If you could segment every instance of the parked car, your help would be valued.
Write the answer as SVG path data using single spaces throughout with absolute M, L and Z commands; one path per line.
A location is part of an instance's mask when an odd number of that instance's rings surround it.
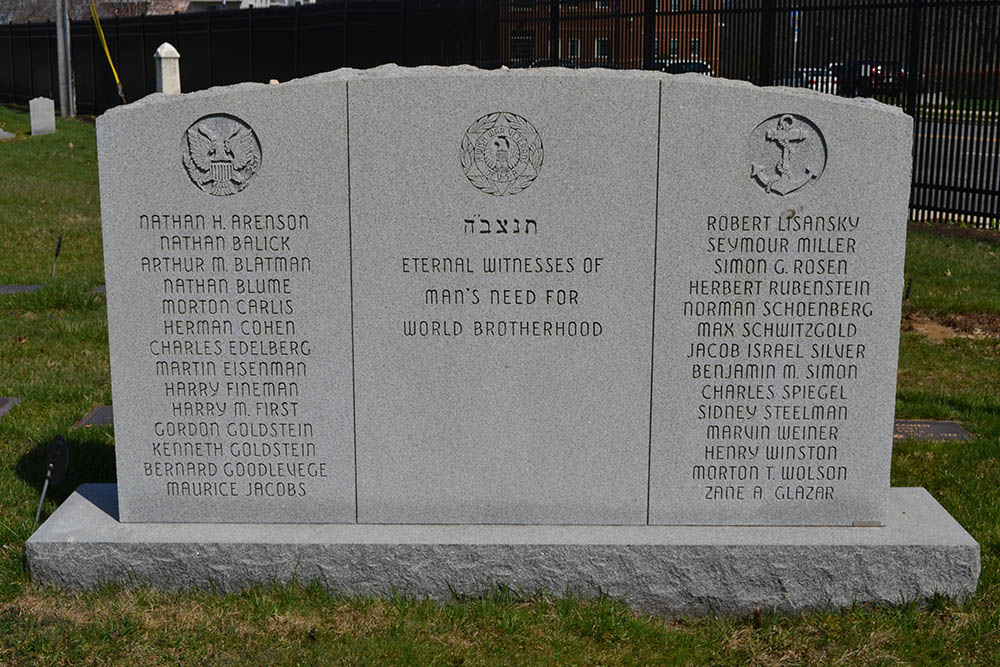
M 609 63 L 603 62 L 594 62 L 582 61 L 578 59 L 573 59 L 561 58 L 556 66 L 566 68 L 575 69 L 579 69 L 599 67 L 607 67 Z M 550 67 L 553 65 L 550 57 L 536 59 L 530 63 L 529 68 L 535 68 Z
M 676 74 L 683 73 L 696 73 L 711 76 L 712 72 L 711 66 L 702 61 L 685 61 L 659 60 L 654 62 L 654 69 L 668 73 Z
M 800 68 L 774 81 L 772 85 L 805 88 L 836 95 L 838 88 L 838 79 L 830 70 L 822 68 Z
M 906 73 L 899 62 L 867 60 L 833 64 L 833 72 L 839 83 L 839 93 L 843 96 L 849 97 L 899 94 L 905 90 L 906 80 Z

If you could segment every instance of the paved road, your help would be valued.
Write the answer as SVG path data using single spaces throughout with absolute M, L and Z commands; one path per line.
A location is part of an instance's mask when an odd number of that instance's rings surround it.
M 917 121 L 915 142 L 914 182 L 931 186 L 917 189 L 916 205 L 944 206 L 968 211 L 972 214 L 1000 217 L 1000 122 L 969 122 L 927 119 Z M 982 190 L 987 193 L 970 193 L 951 190 L 953 188 Z

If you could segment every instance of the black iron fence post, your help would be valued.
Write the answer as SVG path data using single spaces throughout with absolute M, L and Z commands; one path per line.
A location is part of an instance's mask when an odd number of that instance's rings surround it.
M 399 44 L 400 54 L 399 61 L 401 65 L 408 65 L 407 58 L 406 40 L 407 30 L 406 0 L 399 0 L 400 4 L 400 46 Z
M 34 97 L 34 80 L 33 73 L 32 50 L 33 26 L 29 20 L 28 25 L 28 29 L 26 33 L 26 42 L 27 46 L 26 51 L 28 69 L 27 67 L 28 79 L 28 101 Z
M 209 78 L 209 86 L 211 87 L 216 85 L 214 78 L 212 39 L 212 21 L 211 23 L 212 12 L 206 12 L 206 31 L 207 35 L 206 44 L 208 57 L 207 59 L 207 63 Z
M 642 54 L 642 65 L 643 69 L 654 69 L 655 52 L 654 48 L 655 28 L 656 0 L 644 0 L 643 11 Z
M 468 33 L 471 37 L 471 60 L 466 61 L 476 66 L 481 66 L 479 59 L 479 40 L 477 15 L 478 3 L 474 0 L 468 2 L 469 10 L 469 19 L 470 23 Z
M 907 78 L 907 87 L 905 107 L 905 112 L 914 118 L 916 115 L 918 98 L 920 90 L 920 81 L 922 77 L 921 69 L 922 39 L 923 9 L 922 0 L 911 0 L 909 12 L 909 37 L 910 43 L 907 66 L 905 70 Z
M 760 22 L 759 67 L 757 85 L 767 86 L 772 84 L 774 77 L 774 66 L 776 42 L 775 38 L 776 28 L 776 0 L 762 0 Z
M 248 63 L 249 81 L 255 81 L 255 73 L 253 64 L 254 56 L 254 43 L 253 36 L 254 32 L 253 13 L 253 8 L 252 6 L 248 9 L 247 18 Z
M 299 53 L 300 31 L 300 9 L 301 5 L 299 2 L 295 2 L 293 11 L 294 21 L 294 28 L 293 33 L 295 37 L 293 44 L 293 68 L 294 78 L 299 78 Z
M 560 0 L 550 0 L 550 44 L 549 49 L 550 61 L 553 66 L 558 66 L 559 62 L 559 10 Z
M 342 67 L 347 67 L 350 65 L 349 60 L 349 23 L 348 0 L 342 0 L 342 16 L 343 32 L 342 43 L 343 47 L 342 60 Z M 296 12 L 293 35 L 296 48 L 300 38 L 299 32 L 298 15 Z

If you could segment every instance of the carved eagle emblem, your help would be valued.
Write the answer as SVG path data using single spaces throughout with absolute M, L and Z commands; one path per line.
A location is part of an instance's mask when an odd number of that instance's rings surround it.
M 243 190 L 261 166 L 261 151 L 259 142 L 254 132 L 244 121 L 228 114 L 216 114 L 203 117 L 191 125 L 184 134 L 182 157 L 184 166 L 193 183 L 206 193 L 217 196 L 228 196 Z

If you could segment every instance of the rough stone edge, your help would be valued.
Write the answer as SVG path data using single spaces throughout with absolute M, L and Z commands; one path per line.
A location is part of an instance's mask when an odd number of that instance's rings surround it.
M 939 594 L 963 601 L 975 594 L 980 570 L 980 546 L 923 489 L 894 489 L 890 496 L 892 515 L 907 525 L 894 528 L 710 527 L 318 526 L 255 526 L 228 524 L 118 524 L 112 502 L 101 509 L 80 494 L 93 495 L 96 487 L 106 496 L 109 485 L 84 485 L 26 543 L 26 559 L 34 583 L 70 590 L 89 590 L 105 585 L 150 586 L 166 589 L 206 589 L 228 594 L 264 583 L 319 582 L 332 593 L 354 595 L 407 595 L 445 601 L 455 595 L 478 596 L 501 584 L 526 594 L 597 596 L 603 594 L 621 600 L 639 612 L 668 615 L 747 614 L 756 609 L 781 612 L 928 601 Z M 721 532 L 732 541 L 724 545 L 715 539 Z M 271 541 L 258 538 L 270 530 L 276 534 Z M 157 540 L 142 541 L 143 534 L 157 534 Z M 593 544 L 580 541 L 594 535 Z
M 470 65 L 439 66 L 433 65 L 406 67 L 390 63 L 367 69 L 343 68 L 274 84 L 246 82 L 224 86 L 218 86 L 182 94 L 153 93 L 129 104 L 111 108 L 97 118 L 98 124 L 122 114 L 129 114 L 151 105 L 183 104 L 186 100 L 218 97 L 235 93 L 258 94 L 284 87 L 367 79 L 476 76 L 503 79 L 560 77 L 581 79 L 604 78 L 632 79 L 641 78 L 664 81 L 672 84 L 737 89 L 747 92 L 762 91 L 791 98 L 822 98 L 830 104 L 878 109 L 886 113 L 905 115 L 903 110 L 871 98 L 844 98 L 809 89 L 778 86 L 759 87 L 750 82 L 706 76 L 699 74 L 669 74 L 653 70 L 641 70 L 597 68 L 573 69 L 560 67 L 483 69 Z

